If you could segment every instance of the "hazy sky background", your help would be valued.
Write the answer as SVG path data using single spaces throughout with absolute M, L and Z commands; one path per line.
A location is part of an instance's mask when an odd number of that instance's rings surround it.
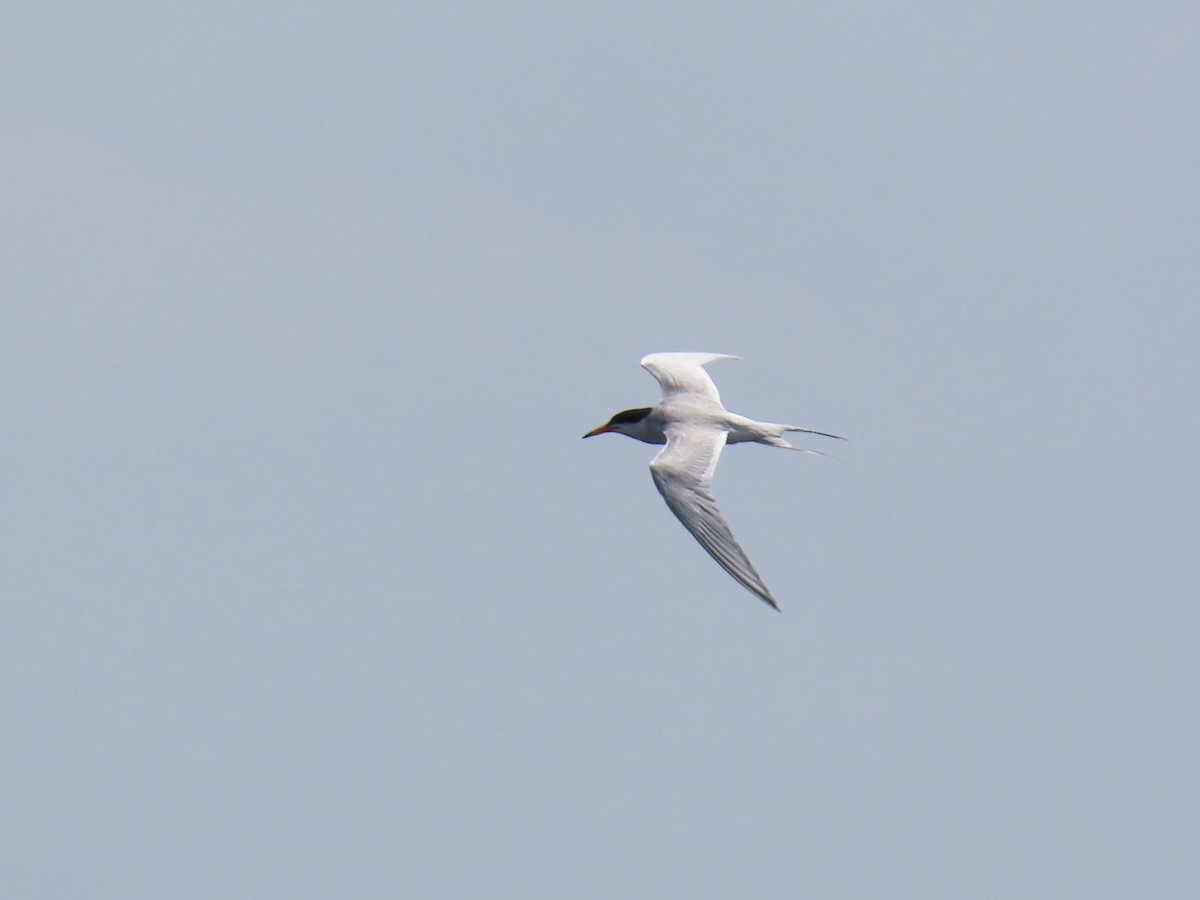
M 1200 9 L 1193 3 L 205 3 L 17 3 L 0 14 L 3 330 L 0 894 L 5 898 L 363 898 L 396 897 L 1193 898 L 1200 876 L 1199 478 Z M 614 412 L 658 397 L 638 358 L 665 349 L 740 354 L 711 368 L 730 409 L 848 435 L 841 463 L 749 445 L 729 449 L 715 485 L 723 510 L 785 612 L 776 614 L 726 577 L 666 511 L 645 469 L 655 449 L 618 437 L 578 440 Z

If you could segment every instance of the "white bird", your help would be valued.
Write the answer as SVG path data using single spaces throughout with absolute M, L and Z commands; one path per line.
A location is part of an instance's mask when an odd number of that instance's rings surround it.
M 787 432 L 800 432 L 841 439 L 836 435 L 797 426 L 760 422 L 725 410 L 716 387 L 703 366 L 715 360 L 740 358 L 724 354 L 672 352 L 647 355 L 640 363 L 659 381 L 663 394 L 658 406 L 625 410 L 582 437 L 611 433 L 622 434 L 647 443 L 667 445 L 652 460 L 650 468 L 655 485 L 674 514 L 703 547 L 734 579 L 778 611 L 778 604 L 733 535 L 716 504 L 710 486 L 725 443 L 754 442 L 811 453 L 821 452 L 791 445 L 781 436 Z

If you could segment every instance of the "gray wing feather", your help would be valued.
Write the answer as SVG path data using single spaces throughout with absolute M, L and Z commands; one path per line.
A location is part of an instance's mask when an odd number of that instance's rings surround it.
M 685 352 L 651 353 L 640 362 L 660 383 L 664 398 L 680 393 L 695 393 L 720 403 L 719 394 L 711 378 L 703 368 L 705 364 L 718 360 L 739 358 L 725 354 Z
M 767 587 L 734 537 L 730 528 L 718 509 L 710 484 L 727 437 L 724 429 L 677 425 L 666 428 L 667 444 L 651 463 L 651 473 L 658 490 L 673 513 L 717 563 L 741 584 L 765 602 L 778 609 L 778 605 Z

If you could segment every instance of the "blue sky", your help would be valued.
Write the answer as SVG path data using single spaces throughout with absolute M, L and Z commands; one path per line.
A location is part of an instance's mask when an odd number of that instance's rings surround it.
M 10 897 L 964 897 L 1190 897 L 1197 879 L 1197 438 L 1198 17 L 1190 4 L 848 4 L 826 8 L 785 4 L 229 4 L 182 10 L 135 2 L 118 7 L 13 5 L 5 14 L 3 166 L 5 490 L 0 764 L 6 775 L 0 892 Z M 654 402 L 657 386 L 636 362 L 661 349 L 737 353 L 712 371 L 730 409 L 849 436 L 839 462 L 738 445 L 726 453 L 715 487 L 721 506 L 785 612 L 777 616 L 719 571 L 665 509 L 645 470 L 654 449 L 622 439 L 578 440 L 615 411 Z

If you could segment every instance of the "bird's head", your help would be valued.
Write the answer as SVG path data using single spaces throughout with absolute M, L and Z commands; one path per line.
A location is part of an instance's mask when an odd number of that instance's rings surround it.
M 585 438 L 606 433 L 619 433 L 642 440 L 646 439 L 643 435 L 645 428 L 644 421 L 653 408 L 638 408 L 621 411 L 616 414 L 605 424 L 594 429 L 583 436 Z

